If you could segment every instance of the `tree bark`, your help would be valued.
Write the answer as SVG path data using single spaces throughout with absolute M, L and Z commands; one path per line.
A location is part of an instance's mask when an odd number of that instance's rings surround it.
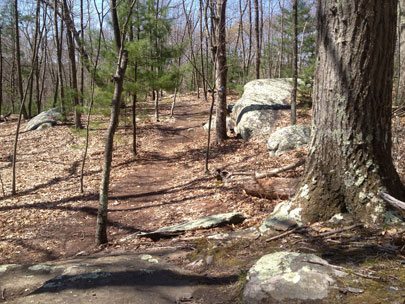
M 399 82 L 398 95 L 396 99 L 397 101 L 397 105 L 405 105 L 405 0 L 400 0 L 399 7 L 400 12 L 399 13 L 399 50 Z
M 395 46 L 397 0 L 382 1 L 378 0 L 341 0 L 338 6 L 335 0 L 318 0 L 318 60 L 314 90 L 313 123 L 315 130 L 303 181 L 294 200 L 302 209 L 301 215 L 304 222 L 313 222 L 327 219 L 339 212 L 350 212 L 360 221 L 370 225 L 382 224 L 387 206 L 378 195 L 379 192 L 387 192 L 401 199 L 405 196 L 405 190 L 392 162 L 391 151 L 391 117 L 394 51 Z
M 227 0 L 222 0 L 217 2 L 217 15 L 215 19 L 216 25 L 217 46 L 215 60 L 216 58 L 216 68 L 215 72 L 217 93 L 218 97 L 217 99 L 216 116 L 216 141 L 218 144 L 227 139 L 226 118 L 227 113 L 226 108 L 227 86 L 227 73 L 226 50 L 226 8 Z

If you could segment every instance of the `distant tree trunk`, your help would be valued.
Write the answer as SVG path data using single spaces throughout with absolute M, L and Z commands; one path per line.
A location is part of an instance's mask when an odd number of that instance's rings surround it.
M 84 15 L 83 4 L 83 0 L 80 0 L 80 28 L 81 32 L 80 35 L 82 43 L 80 46 L 81 50 L 80 51 L 80 59 L 81 57 L 80 64 L 80 89 L 79 102 L 80 106 L 84 106 L 84 60 L 83 56 L 84 50 Z
M 202 83 L 203 85 L 204 99 L 207 103 L 208 99 L 208 95 L 207 84 L 205 69 L 204 58 L 204 51 L 203 47 L 204 43 L 203 34 L 204 34 L 203 27 L 203 0 L 199 0 L 199 13 L 200 19 L 199 23 L 200 37 L 200 53 L 201 71 Z M 180 64 L 180 60 L 179 58 L 179 62 Z
M 159 122 L 159 92 L 157 89 L 155 93 L 154 96 L 155 94 L 154 106 L 155 112 L 155 116 L 156 122 Z
M 18 0 L 14 0 L 14 6 L 15 38 L 16 63 L 18 82 L 18 90 L 21 103 L 22 102 L 24 96 L 22 75 L 21 66 L 21 55 L 20 44 L 19 23 Z M 29 118 L 24 104 L 21 104 L 21 111 L 24 118 L 25 119 Z
M 67 40 L 68 51 L 71 67 L 71 84 L 73 92 L 74 116 L 74 120 L 75 128 L 79 129 L 82 128 L 81 119 L 81 115 L 79 109 L 78 110 L 79 104 L 79 93 L 77 77 L 77 71 L 76 60 L 74 40 L 72 31 L 69 28 L 66 32 Z M 70 18 L 70 16 L 66 16 L 70 11 L 67 4 L 67 0 L 63 0 L 63 11 L 66 19 Z
M 247 0 L 248 2 L 248 21 L 249 25 L 248 46 L 248 51 L 247 74 L 249 78 L 250 76 L 250 69 L 252 57 L 253 36 L 253 29 L 252 10 L 252 0 Z
M 216 83 L 217 93 L 218 97 L 216 111 L 216 141 L 218 144 L 227 138 L 226 117 L 227 113 L 226 109 L 227 85 L 227 72 L 226 49 L 226 8 L 227 0 L 221 0 L 217 2 L 217 15 L 215 19 L 216 25 L 217 46 L 216 55 Z
M 60 31 L 60 35 L 59 32 L 57 6 L 58 0 L 54 0 L 54 28 L 55 34 L 54 36 L 55 40 L 57 57 L 58 71 L 58 81 L 60 88 L 60 97 L 61 111 L 64 118 L 65 120 L 66 118 L 65 99 L 63 79 L 63 75 L 62 54 L 62 43 L 63 39 L 61 39 L 63 36 L 63 23 L 61 20 Z
M 296 106 L 297 102 L 298 72 L 298 0 L 293 0 L 293 68 L 292 66 L 293 72 L 293 88 L 291 96 L 291 124 L 294 125 L 296 124 Z
M 21 120 L 23 113 L 24 106 L 27 93 L 29 87 L 29 83 L 31 82 L 33 76 L 34 70 L 34 66 L 32 66 L 28 79 L 27 86 L 25 92 L 26 93 L 22 92 L 20 102 L 20 108 L 17 125 L 15 135 L 14 143 L 13 147 L 12 170 L 12 195 L 16 195 L 16 171 L 17 153 L 19 134 L 21 124 Z M 19 50 L 19 37 L 18 39 L 19 34 L 18 13 L 18 7 L 17 0 L 14 1 L 15 20 L 16 34 L 17 48 L 15 49 Z M 37 48 L 34 48 L 33 59 L 37 55 L 36 52 Z M 17 58 L 20 56 L 17 54 Z M 21 68 L 20 71 L 21 73 Z M 22 83 L 21 86 L 22 88 Z
M 260 67 L 261 57 L 260 38 L 260 24 L 259 5 L 259 0 L 254 0 L 255 20 L 255 27 L 256 47 L 256 66 L 255 64 L 256 79 L 260 79 Z
M 115 74 L 113 78 L 114 82 L 114 89 L 109 127 L 108 128 L 105 146 L 102 179 L 100 187 L 99 204 L 97 219 L 96 240 L 96 244 L 100 245 L 108 242 L 107 231 L 108 196 L 111 168 L 113 148 L 114 135 L 118 125 L 119 115 L 124 79 L 128 61 L 128 53 L 124 48 L 125 35 L 125 29 L 130 18 L 135 0 L 133 1 L 129 11 L 127 21 L 124 27 L 124 32 L 121 37 L 120 27 L 118 22 L 117 5 L 116 0 L 110 0 L 110 10 L 116 48 L 118 60 Z
M 281 13 L 281 27 L 280 32 L 281 36 L 281 40 L 279 52 L 278 65 L 278 77 L 281 78 L 282 74 L 283 59 L 284 45 L 284 0 L 282 0 L 282 2 L 279 0 L 279 5 Z
M 378 196 L 379 191 L 387 192 L 401 199 L 405 197 L 405 190 L 392 162 L 391 149 L 391 115 L 393 72 L 393 63 L 396 33 L 397 0 L 342 0 L 337 6 L 335 0 L 318 0 L 318 62 L 314 89 L 313 124 L 315 128 L 304 177 L 295 200 L 302 209 L 301 213 L 304 223 L 328 219 L 336 213 L 349 212 L 359 221 L 372 225 L 382 224 L 387 206 Z
M 35 23 L 35 27 L 33 40 L 32 49 L 33 54 L 37 53 L 37 48 L 39 43 L 38 41 L 39 31 L 40 7 L 40 0 L 37 0 L 36 3 Z M 33 90 L 33 82 L 34 78 L 31 78 L 29 85 L 28 107 L 28 116 L 32 118 L 32 112 Z M 31 64 L 34 70 L 34 74 L 36 74 L 36 70 L 38 69 L 38 56 L 32 58 Z
M 400 60 L 399 65 L 399 82 L 398 95 L 396 99 L 399 106 L 400 105 L 405 105 L 405 0 L 400 0 L 399 4 L 400 8 L 399 33 L 399 56 Z

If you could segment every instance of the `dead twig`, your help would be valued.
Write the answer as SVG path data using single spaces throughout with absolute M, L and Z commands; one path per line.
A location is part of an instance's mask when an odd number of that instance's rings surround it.
M 1 177 L 1 173 L 0 176 L 0 182 L 2 191 L 2 195 L 5 196 L 5 191 L 3 182 Z
M 402 210 L 405 210 L 405 202 L 403 202 L 397 199 L 386 193 L 382 192 L 380 192 L 379 195 L 382 199 L 393 206 Z
M 288 235 L 292 234 L 298 230 L 302 230 L 307 228 L 305 227 L 296 227 L 292 229 L 275 236 L 269 238 L 264 241 L 268 242 L 273 241 L 284 237 Z
M 344 227 L 340 229 L 335 230 L 322 233 L 319 234 L 313 237 L 323 237 L 332 235 L 347 231 L 352 230 L 358 227 L 362 227 L 364 225 L 360 224 L 356 224 L 346 227 Z
M 358 276 L 364 278 L 376 280 L 380 280 L 382 278 L 380 277 L 353 271 L 347 268 L 340 266 L 330 264 L 326 262 L 326 263 L 318 261 L 308 260 L 305 261 L 305 262 L 313 264 L 322 265 L 320 266 L 330 267 L 337 270 Z

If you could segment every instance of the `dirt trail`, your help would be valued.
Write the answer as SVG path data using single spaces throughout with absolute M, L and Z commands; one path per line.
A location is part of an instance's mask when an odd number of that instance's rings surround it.
M 235 208 L 235 205 L 218 204 L 209 197 L 219 190 L 210 184 L 211 177 L 202 174 L 205 154 L 204 142 L 206 137 L 201 125 L 207 120 L 206 104 L 180 102 L 176 108 L 175 118 L 169 118 L 167 114 L 162 116 L 163 121 L 150 128 L 146 137 L 149 143 L 142 147 L 142 151 L 132 172 L 114 181 L 111 190 L 109 219 L 111 223 L 110 233 L 115 241 L 128 251 L 110 248 L 111 254 L 93 254 L 68 260 L 31 265 L 20 265 L 0 268 L 0 302 L 5 299 L 7 303 L 108 303 L 195 303 L 225 303 L 226 295 L 218 298 L 219 290 L 213 290 L 235 283 L 239 276 L 230 274 L 211 277 L 178 267 L 189 252 L 189 248 L 176 245 L 170 246 L 169 241 L 156 243 L 156 246 L 147 242 L 147 251 L 137 250 L 136 254 L 128 252 L 140 247 L 145 248 L 144 241 L 130 238 L 132 232 L 146 231 L 158 228 L 165 224 L 179 223 L 189 218 L 221 212 L 228 212 Z M 145 258 L 144 253 L 152 253 L 152 257 Z M 130 240 L 136 243 L 126 242 Z

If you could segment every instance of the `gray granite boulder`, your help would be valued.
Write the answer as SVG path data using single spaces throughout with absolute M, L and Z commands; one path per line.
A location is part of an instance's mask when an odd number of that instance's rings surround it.
M 272 133 L 269 138 L 267 142 L 267 147 L 271 154 L 278 156 L 287 151 L 295 149 L 309 143 L 311 136 L 311 127 L 306 125 L 294 125 L 282 128 L 281 128 Z
M 272 133 L 274 124 L 278 118 L 280 110 L 286 110 L 290 108 L 289 102 L 292 89 L 292 83 L 290 79 L 258 79 L 250 82 L 245 85 L 243 94 L 233 107 L 231 116 L 236 125 L 235 132 L 240 135 L 243 139 L 248 139 L 254 137 L 265 138 Z
M 245 303 L 253 304 L 260 303 L 328 303 L 327 298 L 330 290 L 335 284 L 335 278 L 346 275 L 345 273 L 335 269 L 324 260 L 313 254 L 307 254 L 284 251 L 266 255 L 259 259 L 248 272 L 247 279 L 243 295 Z
M 259 228 L 259 231 L 263 234 L 270 230 L 285 231 L 289 229 L 293 228 L 297 226 L 302 226 L 301 213 L 301 208 L 294 208 L 291 201 L 283 201 L 276 205 L 272 213 L 264 220 L 262 224 Z
M 57 124 L 57 121 L 61 119 L 61 115 L 57 110 L 56 108 L 52 108 L 39 114 L 31 119 L 27 124 L 25 130 L 28 131 L 39 129 L 43 129 Z M 44 123 L 45 127 L 41 127 Z

